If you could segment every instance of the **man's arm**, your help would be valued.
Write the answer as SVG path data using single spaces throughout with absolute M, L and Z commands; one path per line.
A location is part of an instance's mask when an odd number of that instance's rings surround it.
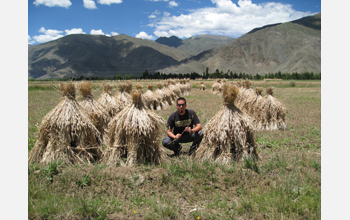
M 186 126 L 185 131 L 191 134 L 192 133 L 194 133 L 200 131 L 202 128 L 201 124 L 199 122 L 198 125 L 197 123 L 193 129 L 190 128 L 192 127 L 187 127 Z
M 192 128 L 192 133 L 194 133 L 200 131 L 202 128 L 201 124 L 199 122 L 198 125 L 197 123 L 193 129 Z
M 167 135 L 171 138 L 175 139 L 179 139 L 182 135 L 179 133 L 175 135 L 173 134 L 172 129 L 169 128 L 167 131 Z

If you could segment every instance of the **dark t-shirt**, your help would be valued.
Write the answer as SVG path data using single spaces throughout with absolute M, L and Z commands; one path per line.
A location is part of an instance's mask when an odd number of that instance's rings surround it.
M 179 133 L 181 134 L 185 128 L 185 127 L 189 126 L 189 127 L 193 128 L 193 125 L 200 123 L 200 122 L 196 114 L 193 110 L 189 109 L 184 110 L 186 111 L 184 115 L 179 115 L 177 111 L 172 113 L 169 117 L 167 123 L 167 125 L 168 129 L 172 129 L 173 130 L 173 134 L 175 135 Z

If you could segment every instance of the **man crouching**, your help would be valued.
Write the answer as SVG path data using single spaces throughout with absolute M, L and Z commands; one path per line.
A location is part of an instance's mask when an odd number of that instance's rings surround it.
M 181 151 L 182 147 L 179 143 L 186 143 L 193 142 L 191 146 L 189 152 L 190 156 L 198 147 L 203 138 L 203 134 L 201 130 L 202 128 L 199 120 L 195 112 L 190 109 L 186 109 L 186 99 L 182 97 L 179 97 L 176 102 L 177 111 L 173 112 L 169 117 L 167 123 L 167 137 L 163 139 L 163 146 L 175 152 L 172 156 L 179 156 Z

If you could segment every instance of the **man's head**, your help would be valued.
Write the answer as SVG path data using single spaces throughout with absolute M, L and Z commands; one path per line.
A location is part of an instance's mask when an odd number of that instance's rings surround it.
M 186 99 L 182 97 L 179 97 L 176 102 L 176 106 L 178 110 L 178 113 L 181 115 L 185 114 L 186 104 Z

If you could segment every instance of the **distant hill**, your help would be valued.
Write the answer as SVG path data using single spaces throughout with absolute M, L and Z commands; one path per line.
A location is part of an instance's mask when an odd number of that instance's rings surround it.
M 28 64 L 29 78 L 36 78 L 41 79 L 87 76 L 113 76 L 119 73 L 127 73 L 130 75 L 139 76 L 144 70 L 152 71 L 172 65 L 178 64 L 180 60 L 184 59 L 190 55 L 188 53 L 157 43 L 153 41 L 130 37 L 123 34 L 117 36 L 111 37 L 100 35 L 93 35 L 81 34 L 79 35 L 69 35 L 47 43 L 32 46 L 28 48 Z
M 189 38 L 183 40 L 175 36 L 172 36 L 168 38 L 166 37 L 161 37 L 156 40 L 156 42 L 172 47 L 176 48 L 192 55 L 196 55 L 204 51 L 225 45 L 233 41 L 235 38 L 230 37 L 226 36 L 208 35 L 198 35 L 200 36 L 196 36 Z
M 161 44 L 166 45 L 170 47 L 174 47 L 176 48 L 182 45 L 183 44 L 182 39 L 179 38 L 175 36 L 170 36 L 172 37 L 167 38 L 169 37 L 161 37 L 156 40 L 156 42 Z
M 122 34 L 111 37 L 100 35 L 81 34 L 77 35 L 69 35 L 53 41 L 28 47 L 28 77 L 38 79 L 99 76 L 114 76 L 119 73 L 139 76 L 146 70 L 152 73 L 158 71 L 162 73 L 188 73 L 192 72 L 203 73 L 208 66 L 210 73 L 218 69 L 225 72 L 230 71 L 238 73 L 242 72 L 253 74 L 275 73 L 279 71 L 291 73 L 296 72 L 300 73 L 307 72 L 321 73 L 321 13 L 290 22 L 269 25 L 254 29 L 237 39 L 224 36 L 206 35 L 197 36 L 182 40 L 176 37 L 160 38 L 154 41 L 135 38 Z
M 227 42 L 228 37 L 218 37 L 216 40 L 220 43 L 215 43 L 215 37 L 198 37 L 191 39 L 182 40 L 176 37 L 169 38 L 163 38 L 163 41 L 181 42 L 184 46 L 172 47 L 149 40 L 135 38 L 122 34 L 116 36 L 110 37 L 99 35 L 91 35 L 81 34 L 79 35 L 69 35 L 59 39 L 46 43 L 28 47 L 28 66 L 29 78 L 41 79 L 56 78 L 78 77 L 83 76 L 87 77 L 92 76 L 113 76 L 119 73 L 139 76 L 146 70 L 153 72 L 157 69 L 164 68 L 173 65 L 179 64 L 179 62 L 207 48 L 211 48 L 217 45 L 221 45 Z M 208 44 L 209 40 L 200 40 L 203 38 L 212 38 Z M 157 40 L 162 42 L 162 39 Z
M 254 29 L 241 37 L 224 46 L 206 51 L 190 58 L 183 60 L 180 64 L 157 70 L 163 73 L 179 73 L 192 72 L 203 73 L 208 66 L 210 73 L 218 69 L 225 72 L 230 71 L 238 73 L 242 72 L 252 74 L 257 74 L 274 73 L 279 71 L 291 73 L 294 72 L 308 72 L 321 73 L 321 13 L 312 16 L 307 17 L 290 22 L 269 25 L 259 28 Z

